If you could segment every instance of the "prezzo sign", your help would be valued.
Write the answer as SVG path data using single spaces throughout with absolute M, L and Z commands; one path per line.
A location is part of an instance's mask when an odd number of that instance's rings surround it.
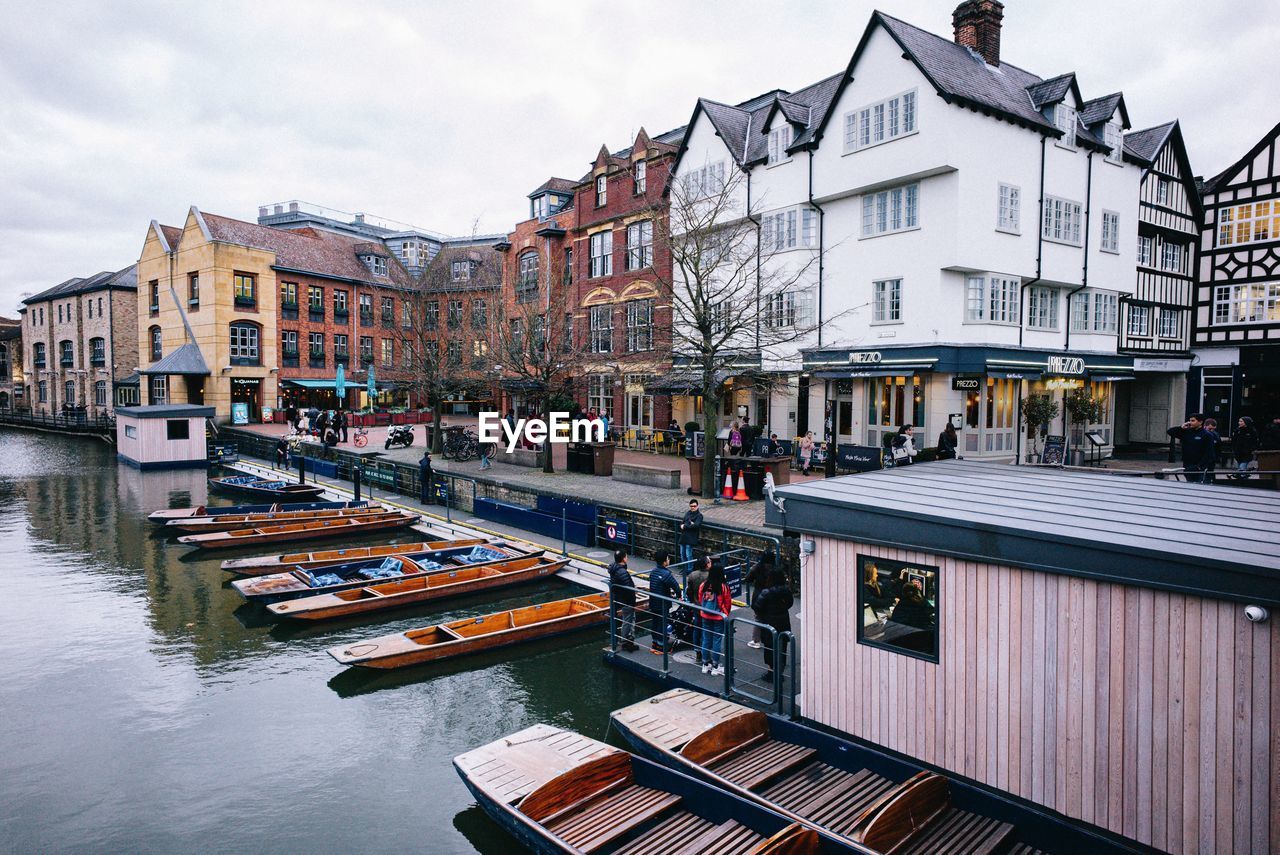
M 849 355 L 849 364 L 879 364 L 882 360 L 882 354 L 877 351 L 865 351 L 863 352 L 854 352 Z
M 1047 360 L 1047 373 L 1072 376 L 1078 376 L 1085 374 L 1085 366 L 1082 357 L 1050 356 Z
M 954 377 L 952 380 L 952 389 L 959 391 L 975 391 L 979 390 L 981 386 L 981 382 L 979 378 L 960 377 Z

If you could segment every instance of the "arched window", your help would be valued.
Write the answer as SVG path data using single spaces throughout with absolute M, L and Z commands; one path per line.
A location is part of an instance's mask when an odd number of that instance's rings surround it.
M 162 356 L 162 340 L 161 327 L 154 325 L 149 327 L 148 334 L 150 345 L 150 360 L 153 362 L 160 360 Z
M 529 251 L 520 256 L 518 260 L 518 276 L 516 284 L 516 294 L 517 302 L 526 303 L 536 299 L 538 289 L 539 269 L 539 259 L 536 251 Z
M 69 367 L 74 365 L 74 346 L 72 340 L 62 340 L 59 342 L 60 360 L 60 365 Z
M 107 395 L 107 382 L 104 380 L 96 380 L 94 388 L 95 406 L 106 406 L 108 402 Z
M 91 365 L 98 366 L 105 365 L 105 339 L 101 337 L 94 337 L 89 340 L 90 360 Z
M 250 322 L 239 321 L 230 324 L 230 357 L 232 365 L 260 365 L 259 330 L 257 325 Z
M 34 368 L 44 368 L 46 365 L 46 345 L 42 342 L 33 343 L 33 352 L 32 350 Z
M 64 405 L 72 407 L 77 406 L 76 384 L 74 380 L 67 380 L 64 385 Z

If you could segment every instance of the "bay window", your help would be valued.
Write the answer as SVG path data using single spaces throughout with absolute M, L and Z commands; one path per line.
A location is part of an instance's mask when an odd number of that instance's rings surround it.
M 1115 334 L 1117 330 L 1118 294 L 1089 289 L 1071 294 L 1071 318 L 1072 330 L 1076 332 L 1089 333 Z
M 1019 311 L 1021 279 L 1017 277 L 1011 277 L 994 274 L 968 276 L 966 282 L 966 320 L 970 322 L 1008 324 L 1016 324 L 1020 321 Z

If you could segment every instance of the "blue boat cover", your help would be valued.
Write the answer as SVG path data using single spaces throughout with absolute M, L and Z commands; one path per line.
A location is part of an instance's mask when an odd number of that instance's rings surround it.
M 503 553 L 487 547 L 480 546 L 476 546 L 465 556 L 464 560 L 468 563 L 475 563 L 499 560 L 507 556 Z
M 310 583 L 312 587 L 319 587 L 340 584 L 345 581 L 342 577 L 336 574 L 329 573 L 327 574 L 310 574 Z

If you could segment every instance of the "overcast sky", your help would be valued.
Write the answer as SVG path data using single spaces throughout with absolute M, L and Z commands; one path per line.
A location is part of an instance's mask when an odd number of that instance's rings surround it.
M 260 204 L 296 199 L 391 218 L 443 233 L 504 232 L 527 214 L 527 194 L 550 175 L 577 178 L 603 143 L 622 148 L 642 125 L 655 134 L 686 122 L 699 95 L 734 103 L 773 88 L 796 89 L 844 68 L 875 5 L 869 2 L 570 2 L 269 2 L 37 4 L 0 0 L 0 313 L 11 315 L 20 298 L 72 277 L 126 266 L 136 260 L 150 219 L 180 226 L 189 206 L 252 221 Z M 1135 129 L 1181 118 L 1195 172 L 1210 176 L 1237 159 L 1280 119 L 1275 48 L 1280 42 L 1280 2 L 1078 0 L 1068 3 L 1006 0 L 1001 55 L 1042 77 L 1075 70 L 1085 98 L 1123 89 Z M 949 37 L 953 2 L 880 0 L 883 11 Z

